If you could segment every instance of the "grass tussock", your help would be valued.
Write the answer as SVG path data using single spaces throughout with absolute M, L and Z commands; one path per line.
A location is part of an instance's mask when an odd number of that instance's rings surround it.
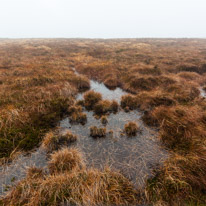
M 64 145 L 69 145 L 71 143 L 75 142 L 77 140 L 77 136 L 72 134 L 68 129 L 61 134 L 56 134 L 53 132 L 51 132 L 47 133 L 42 142 L 42 146 L 49 152 L 51 152 L 58 149 Z
M 73 123 L 79 123 L 83 125 L 87 122 L 87 115 L 86 114 L 81 112 L 82 113 L 72 113 L 69 117 L 70 122 Z
M 71 123 L 79 123 L 83 125 L 87 122 L 87 116 L 86 114 L 82 112 L 82 106 L 78 105 L 77 106 L 77 102 L 76 105 L 74 105 L 70 107 L 69 107 L 68 111 L 69 115 L 69 119 Z
M 64 148 L 51 154 L 51 159 L 48 164 L 48 169 L 49 167 L 50 174 L 55 174 L 59 173 L 70 172 L 73 170 L 80 170 L 84 165 L 81 154 L 77 149 L 73 148 L 67 149 L 69 148 Z
M 110 113 L 112 112 L 115 113 L 118 111 L 119 106 L 117 102 L 113 100 L 113 101 L 106 100 L 102 100 L 100 101 L 94 106 L 94 110 L 95 114 L 100 115 Z
M 97 103 L 102 100 L 102 95 L 99 93 L 94 91 L 90 91 L 84 94 L 84 104 L 86 108 L 86 109 L 91 110 L 92 110 Z
M 124 87 L 126 90 L 130 92 L 135 94 L 140 91 L 150 91 L 158 87 L 162 87 L 174 84 L 177 82 L 172 78 L 165 76 L 156 76 L 158 77 L 151 76 L 147 76 L 139 77 L 138 75 L 136 76 L 131 76 L 128 80 Z
M 164 167 L 157 171 L 154 177 L 149 179 L 147 183 L 146 190 L 149 202 L 154 202 L 161 205 L 206 205 L 205 185 L 206 187 L 205 174 L 206 170 L 205 163 L 205 159 L 203 153 L 197 154 L 193 153 L 189 154 L 185 156 L 186 155 L 180 155 L 174 154 L 164 163 Z
M 77 75 L 79 76 L 75 76 L 72 80 L 72 81 L 74 85 L 78 90 L 80 92 L 84 92 L 90 89 L 90 81 L 87 77 L 82 75 Z
M 105 125 L 108 123 L 108 120 L 106 116 L 105 115 L 101 117 L 101 122 L 104 126 Z
M 201 78 L 200 75 L 195 72 L 182 72 L 178 73 L 178 76 L 186 80 L 193 81 L 193 80 L 197 80 Z
M 46 205 L 81 205 L 137 205 L 141 200 L 139 193 L 133 186 L 130 181 L 118 172 L 113 171 L 108 168 L 101 170 L 102 171 L 92 168 L 87 169 L 84 165 L 81 153 L 77 150 L 73 148 L 69 149 L 65 148 L 52 154 L 48 167 L 49 167 L 49 173 L 44 174 L 42 168 L 29 168 L 27 172 L 27 177 L 19 182 L 8 192 L 6 196 L 0 199 L 1 205 L 6 205 L 10 206 L 15 205 L 27 205 L 29 206 Z
M 82 106 L 83 108 L 84 104 L 84 100 L 78 100 L 77 102 L 76 100 L 76 104 L 75 102 L 76 106 Z
M 170 95 L 165 93 L 160 90 L 155 90 L 157 91 L 149 92 L 141 92 L 135 96 L 136 105 L 138 105 L 138 108 L 144 111 L 147 111 L 159 106 L 163 105 L 166 106 L 172 106 L 176 105 L 176 101 Z
M 82 106 L 80 105 L 75 106 L 77 105 L 75 105 L 73 105 L 69 107 L 68 110 L 68 114 L 70 115 L 74 113 L 81 113 L 82 111 Z
M 96 126 L 92 126 L 91 128 L 90 126 L 90 136 L 93 137 L 105 137 L 106 135 L 106 128 L 97 128 Z
M 110 76 L 103 81 L 105 82 L 103 82 L 105 86 L 112 90 L 117 89 L 115 88 L 120 87 L 120 83 L 117 78 L 118 77 L 114 77 Z
M 202 118 L 203 114 L 197 112 L 199 108 L 196 106 L 190 106 L 189 108 L 184 106 L 178 106 L 169 108 L 167 107 L 161 106 L 148 113 L 143 119 L 147 124 L 151 125 L 151 124 L 156 126 L 159 125 L 161 130 L 160 131 L 160 137 L 164 144 L 169 148 L 176 151 L 183 152 L 188 152 L 194 148 L 197 140 L 198 139 L 204 138 L 205 133 L 204 124 L 201 123 L 200 119 Z
M 189 104 L 199 97 L 200 93 L 199 89 L 193 85 L 192 84 L 187 86 L 188 85 L 186 85 L 175 84 L 168 87 L 167 86 L 166 92 L 169 93 L 170 97 L 171 95 L 173 99 L 177 101 L 181 104 Z
M 125 133 L 129 136 L 136 136 L 137 132 L 139 131 L 139 127 L 138 127 L 137 123 L 133 122 L 128 122 L 130 123 L 125 124 L 124 129 Z
M 125 95 L 121 97 L 121 106 L 124 110 L 126 108 L 130 110 L 136 109 L 138 107 L 136 99 L 137 98 L 133 95 L 127 94 L 129 95 Z
M 45 205 L 62 205 L 60 204 L 72 205 L 137 205 L 140 200 L 137 192 L 133 187 L 129 180 L 122 175 L 116 172 L 107 169 L 100 171 L 93 169 L 85 169 L 78 171 L 74 171 L 62 173 L 58 173 L 53 175 L 48 175 L 41 179 L 35 179 L 35 181 L 28 179 L 23 180 L 16 185 L 1 201 L 1 204 L 10 206 L 13 205 L 26 205 L 30 206 Z

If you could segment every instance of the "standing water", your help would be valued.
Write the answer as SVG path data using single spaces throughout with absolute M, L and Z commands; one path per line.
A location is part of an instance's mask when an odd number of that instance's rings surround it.
M 132 111 L 127 113 L 122 110 L 115 114 L 110 114 L 107 118 L 109 123 L 105 126 L 107 131 L 113 131 L 113 135 L 109 134 L 104 138 L 94 138 L 90 137 L 90 126 L 104 127 L 99 119 L 96 119 L 93 112 L 84 110 L 87 116 L 87 123 L 84 125 L 70 123 L 69 118 L 67 118 L 60 122 L 60 127 L 62 131 L 69 129 L 79 137 L 75 146 L 83 152 L 88 166 L 93 166 L 101 169 L 106 166 L 108 166 L 113 169 L 118 170 L 130 179 L 137 187 L 141 187 L 144 185 L 145 181 L 152 173 L 152 171 L 155 167 L 160 166 L 167 157 L 167 153 L 161 146 L 156 137 L 158 132 L 145 126 L 141 119 L 142 114 L 137 111 Z M 90 80 L 91 89 L 102 94 L 103 99 L 112 100 L 116 100 L 119 104 L 122 96 L 128 93 L 117 87 L 115 90 L 110 90 L 102 83 L 96 81 Z M 128 137 L 123 133 L 124 125 L 130 121 L 136 122 L 140 128 L 140 132 L 134 137 Z M 83 94 L 79 94 L 77 98 L 79 100 L 83 99 Z M 79 74 L 75 71 L 77 75 Z
M 101 169 L 106 166 L 119 171 L 131 180 L 135 186 L 140 187 L 144 186 L 146 179 L 151 176 L 154 168 L 161 166 L 164 160 L 168 157 L 168 153 L 161 147 L 160 143 L 156 137 L 159 134 L 154 130 L 145 126 L 141 119 L 141 113 L 137 111 L 133 111 L 126 113 L 122 110 L 115 114 L 110 114 L 107 118 L 109 123 L 105 126 L 108 131 L 112 130 L 113 134 L 109 133 L 103 138 L 94 138 L 90 137 L 90 126 L 104 127 L 99 120 L 95 118 L 93 112 L 84 110 L 87 116 L 87 123 L 84 125 L 70 123 L 69 118 L 66 118 L 60 122 L 60 132 L 62 132 L 66 129 L 68 129 L 78 136 L 77 142 L 73 146 L 81 150 L 89 167 L 92 166 Z M 46 152 L 41 147 L 34 152 L 27 156 L 21 155 L 10 164 L 0 168 L 0 196 L 5 192 L 5 187 L 10 186 L 15 183 L 15 182 L 24 178 L 28 167 L 33 166 L 46 168 L 47 162 Z M 91 89 L 102 94 L 103 99 L 115 100 L 120 104 L 121 96 L 128 93 L 119 88 L 110 91 L 104 84 L 91 80 L 90 83 Z M 130 121 L 133 121 L 137 123 L 140 128 L 140 132 L 134 137 L 128 137 L 123 133 L 124 125 Z M 78 94 L 77 99 L 83 99 L 83 94 Z M 79 74 L 74 70 L 77 75 Z

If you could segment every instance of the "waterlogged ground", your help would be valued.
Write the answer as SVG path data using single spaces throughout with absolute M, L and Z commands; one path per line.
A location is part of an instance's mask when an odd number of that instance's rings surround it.
M 47 161 L 46 156 L 46 152 L 41 148 L 40 148 L 28 155 L 24 155 L 22 154 L 12 161 L 13 162 L 2 167 L 0 167 L 0 195 L 4 194 L 5 191 L 16 182 L 24 178 L 26 174 L 26 170 L 30 167 L 34 166 L 39 167 L 45 168 L 46 170 Z
M 93 166 L 99 168 L 105 167 L 105 165 L 117 170 L 119 170 L 124 174 L 131 179 L 136 186 L 142 186 L 147 176 L 151 174 L 153 168 L 159 165 L 165 159 L 166 153 L 162 150 L 154 136 L 156 135 L 156 132 L 144 127 L 137 112 L 124 113 L 122 111 L 117 114 L 111 114 L 108 118 L 108 124 L 106 127 L 108 132 L 107 136 L 103 138 L 93 138 L 89 136 L 89 127 L 95 125 L 95 126 L 104 127 L 99 120 L 95 119 L 92 112 L 86 112 L 88 120 L 86 125 L 74 125 L 70 124 L 69 119 L 66 119 L 61 122 L 61 126 L 62 130 L 69 128 L 74 134 L 78 135 L 78 139 L 75 145 L 77 147 L 84 153 L 86 161 L 89 166 Z M 124 126 L 128 121 L 133 121 L 137 122 L 140 126 L 141 130 L 135 137 L 128 137 L 123 134 L 123 130 Z M 108 133 L 112 130 L 113 134 Z
M 84 112 L 87 114 L 87 122 L 85 125 L 77 124 L 71 124 L 68 118 L 64 119 L 60 124 L 62 131 L 65 129 L 69 129 L 79 137 L 75 146 L 79 148 L 84 153 L 86 161 L 88 165 L 100 168 L 107 166 L 114 169 L 119 170 L 125 175 L 131 179 L 135 185 L 139 187 L 143 186 L 146 179 L 152 174 L 152 170 L 163 162 L 167 156 L 166 151 L 162 149 L 156 137 L 157 131 L 151 129 L 145 126 L 141 120 L 141 113 L 137 111 L 133 111 L 126 113 L 122 110 L 116 114 L 110 114 L 108 117 L 108 123 L 106 127 L 108 133 L 107 136 L 103 138 L 93 138 L 89 136 L 91 126 L 104 127 L 101 123 L 101 121 L 95 118 L 93 112 L 89 112 L 85 110 Z M 91 90 L 102 93 L 103 99 L 115 100 L 120 102 L 121 96 L 126 94 L 128 94 L 119 88 L 110 91 L 104 84 L 91 80 Z M 127 137 L 123 132 L 125 124 L 130 121 L 135 121 L 140 127 L 140 132 L 134 137 Z M 84 95 L 79 94 L 77 98 L 82 99 Z M 112 129 L 113 134 L 109 133 Z
M 77 135 L 78 139 L 76 143 L 72 145 L 82 151 L 83 155 L 88 166 L 93 166 L 101 169 L 106 166 L 122 172 L 126 176 L 138 187 L 142 187 L 149 176 L 151 176 L 154 168 L 159 167 L 168 156 L 168 154 L 161 146 L 157 138 L 157 131 L 151 129 L 145 126 L 141 120 L 141 113 L 137 111 L 133 111 L 126 113 L 122 110 L 115 114 L 110 114 L 108 117 L 108 123 L 106 126 L 107 132 L 107 136 L 103 138 L 93 138 L 89 136 L 89 130 L 90 126 L 95 126 L 104 127 L 99 120 L 94 117 L 93 112 L 89 112 L 85 110 L 84 112 L 87 114 L 87 122 L 85 125 L 77 124 L 71 124 L 68 118 L 66 118 L 60 122 L 60 132 L 62 132 L 66 129 L 70 129 L 73 133 Z M 6 188 L 25 177 L 26 169 L 31 166 L 42 167 L 46 169 L 47 161 L 47 156 L 45 151 L 41 147 L 29 155 L 21 155 L 11 163 L 3 167 L 0 167 L 0 196 L 4 193 Z M 119 88 L 110 91 L 104 84 L 91 80 L 91 89 L 101 93 L 104 99 L 115 100 L 120 102 L 121 96 L 126 94 L 128 94 Z M 134 137 L 127 137 L 123 132 L 124 125 L 130 121 L 134 121 L 140 126 L 140 132 Z M 83 99 L 83 94 L 78 94 L 77 99 Z M 112 129 L 113 134 L 109 133 Z

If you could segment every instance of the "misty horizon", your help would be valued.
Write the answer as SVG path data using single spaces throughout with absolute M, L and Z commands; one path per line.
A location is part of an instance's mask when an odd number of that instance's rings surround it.
M 142 1 L 130 0 L 126 1 L 122 0 L 106 0 L 103 2 L 98 2 L 94 0 L 89 0 L 85 1 L 79 0 L 72 0 L 68 1 L 64 0 L 17 0 L 2 0 L 0 7 L 0 38 L 18 39 L 21 38 L 70 38 L 93 39 L 142 38 L 206 38 L 206 30 L 204 21 L 206 18 L 206 2 L 202 0 L 176 0 L 172 1 L 158 0 L 148 0 Z

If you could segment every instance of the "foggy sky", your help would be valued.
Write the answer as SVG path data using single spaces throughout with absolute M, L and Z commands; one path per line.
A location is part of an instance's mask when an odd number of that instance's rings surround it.
M 0 38 L 43 38 L 62 37 L 71 38 L 75 37 L 90 38 L 127 38 L 150 37 L 193 37 L 206 38 L 206 0 L 100 0 L 14 0 L 0 0 Z

